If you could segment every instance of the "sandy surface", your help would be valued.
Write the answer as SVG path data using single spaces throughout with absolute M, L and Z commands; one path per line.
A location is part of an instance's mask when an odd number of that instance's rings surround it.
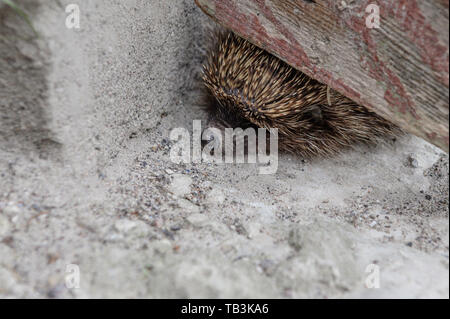
M 69 1 L 28 1 L 19 2 L 29 13 L 41 37 L 30 41 L 30 29 L 6 7 L 0 6 L 0 297 L 82 298 L 87 297 L 239 297 L 310 298 L 449 297 L 448 156 L 428 143 L 411 136 L 402 137 L 395 144 L 350 151 L 330 160 L 304 161 L 294 156 L 280 155 L 278 173 L 271 175 L 259 175 L 256 165 L 173 164 L 170 160 L 169 130 L 176 127 L 192 128 L 192 120 L 208 117 L 199 108 L 199 70 L 203 60 L 208 18 L 189 0 L 172 1 L 94 0 L 81 2 L 81 30 L 66 29 L 64 8 Z M 69 265 L 76 265 L 80 272 L 79 289 L 68 286 Z M 367 277 L 376 274 L 379 270 L 380 288 L 366 288 Z

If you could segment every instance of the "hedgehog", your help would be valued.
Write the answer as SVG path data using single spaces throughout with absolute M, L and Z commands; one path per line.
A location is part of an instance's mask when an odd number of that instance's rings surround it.
M 397 126 L 371 111 L 292 67 L 278 58 L 229 31 L 220 31 L 215 33 L 215 41 L 203 66 L 202 79 L 207 90 L 208 106 L 211 116 L 210 122 L 221 127 L 243 128 L 254 127 L 269 129 L 274 128 L 278 129 L 278 143 L 281 150 L 299 155 L 305 158 L 318 157 L 329 157 L 360 144 L 373 145 L 380 141 L 389 139 L 394 140 L 402 132 Z

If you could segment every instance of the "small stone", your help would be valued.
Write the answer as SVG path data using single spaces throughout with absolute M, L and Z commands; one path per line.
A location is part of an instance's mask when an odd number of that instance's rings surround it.
M 244 226 L 239 222 L 235 224 L 235 231 L 239 234 L 247 237 L 248 236 L 248 232 Z
M 190 187 L 192 183 L 192 179 L 189 176 L 181 174 L 175 174 L 174 173 L 172 182 L 169 189 L 174 195 L 179 196 L 183 196 L 191 191 Z
M 137 223 L 134 221 L 123 219 L 116 221 L 114 226 L 119 232 L 123 232 L 124 233 L 128 232 L 137 226 Z
M 194 213 L 199 213 L 200 209 L 199 207 L 188 200 L 181 198 L 178 200 L 178 204 L 180 208 L 187 212 Z
M 18 41 L 17 46 L 17 47 L 22 55 L 32 60 L 36 59 L 39 53 L 38 51 L 39 49 L 34 45 L 30 42 L 26 41 Z
M 300 228 L 296 227 L 291 229 L 288 236 L 288 244 L 297 251 L 300 251 L 303 245 L 304 240 L 303 235 Z
M 182 228 L 178 225 L 174 225 L 170 227 L 170 230 L 173 231 L 178 231 Z
M 163 234 L 168 238 L 171 240 L 174 240 L 175 238 L 174 234 L 170 231 L 166 229 L 163 229 Z
M 407 159 L 407 162 L 408 166 L 412 167 L 413 168 L 418 168 L 419 166 L 418 162 L 414 157 L 412 154 L 410 154 Z
M 213 221 L 208 221 L 207 226 L 213 232 L 217 234 L 224 235 L 228 234 L 229 232 L 229 228 L 222 223 L 221 223 Z
M 11 229 L 11 224 L 7 218 L 6 216 L 0 215 L 0 237 L 2 237 L 6 235 Z
M 373 228 L 374 227 L 378 224 L 377 223 L 375 220 L 371 222 L 369 226 Z
M 156 241 L 153 245 L 154 250 L 162 254 L 165 254 L 172 251 L 173 250 L 172 243 L 167 239 L 161 239 L 163 240 Z
M 12 217 L 11 220 L 14 224 L 17 224 L 19 220 L 19 215 L 16 215 Z
M 187 216 L 187 221 L 192 225 L 196 227 L 200 227 L 204 226 L 207 222 L 208 221 L 208 217 L 207 216 L 203 214 L 197 213 L 198 214 L 193 214 L 188 217 Z
M 277 265 L 271 260 L 269 259 L 265 259 L 261 261 L 259 265 L 262 270 L 267 276 L 271 276 L 275 273 Z
M 221 204 L 225 201 L 225 197 L 223 193 L 220 189 L 214 187 L 208 195 L 207 199 L 209 203 L 214 203 Z
M 258 223 L 249 223 L 246 228 L 247 230 L 249 240 L 250 239 L 254 238 L 260 234 L 261 232 L 261 225 Z
M 382 206 L 378 204 L 373 205 L 375 206 L 370 207 L 367 211 L 368 214 L 371 219 L 375 219 L 378 215 L 383 214 L 384 214 Z
M 21 212 L 19 207 L 15 205 L 10 203 L 3 209 L 3 211 L 6 215 L 10 216 L 19 214 Z

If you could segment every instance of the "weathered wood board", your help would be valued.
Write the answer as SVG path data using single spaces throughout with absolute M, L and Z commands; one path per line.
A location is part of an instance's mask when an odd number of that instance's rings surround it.
M 257 0 L 195 0 L 200 8 L 220 24 L 280 58 L 294 67 L 399 125 L 406 131 L 421 137 L 448 152 L 449 144 L 449 0 L 420 1 L 416 0 Z M 369 4 L 376 4 L 379 11 L 379 28 L 374 28 L 376 9 Z

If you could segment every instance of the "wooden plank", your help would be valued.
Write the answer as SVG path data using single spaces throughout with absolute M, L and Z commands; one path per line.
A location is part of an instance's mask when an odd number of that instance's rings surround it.
M 448 0 L 419 1 L 413 0 L 347 0 L 343 1 L 323 0 L 195 0 L 200 8 L 220 24 L 268 51 L 303 72 L 397 124 L 406 131 L 421 137 L 448 152 L 449 148 L 449 23 Z M 377 4 L 380 16 L 380 28 L 367 28 L 366 20 L 373 22 L 369 15 L 374 14 L 369 4 Z

